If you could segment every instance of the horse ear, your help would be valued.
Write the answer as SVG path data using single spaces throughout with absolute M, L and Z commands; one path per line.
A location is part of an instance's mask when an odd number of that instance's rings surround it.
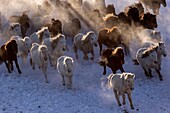
M 125 80 L 129 79 L 130 78 L 134 79 L 135 77 L 135 75 L 131 73 L 123 73 L 124 75 Z
M 54 17 L 53 19 L 52 17 L 51 22 L 54 23 L 55 21 Z
M 159 42 L 159 46 L 164 45 L 164 42 Z

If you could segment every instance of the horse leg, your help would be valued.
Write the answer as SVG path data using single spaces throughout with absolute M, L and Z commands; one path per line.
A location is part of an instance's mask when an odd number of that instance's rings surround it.
M 67 76 L 67 86 L 70 90 L 72 86 L 72 80 L 71 76 Z
M 89 59 L 94 60 L 94 50 L 91 51 L 92 57 Z
M 12 72 L 14 70 L 13 63 L 13 61 L 9 61 L 8 64 L 8 65 Z
M 116 99 L 119 106 L 121 106 L 121 105 L 117 91 L 113 89 L 114 94 Z
M 145 76 L 149 77 L 147 70 L 143 67 L 142 67 L 144 71 L 145 75 Z
M 99 44 L 99 49 L 100 47 L 99 55 L 101 55 L 102 48 L 102 44 L 100 42 Z
M 77 48 L 75 44 L 74 46 L 74 50 L 76 58 L 77 59 L 78 59 Z
M 49 54 L 49 58 L 50 66 L 53 67 L 52 59 L 50 55 Z
M 83 53 L 84 55 L 83 59 L 85 60 L 89 60 L 88 55 L 84 52 Z
M 33 70 L 35 70 L 35 64 L 32 60 L 32 58 L 30 58 L 30 65 L 31 65 Z
M 65 85 L 65 79 L 64 75 L 60 75 L 62 76 L 62 84 Z
M 147 70 L 149 71 L 149 77 L 152 78 L 153 77 L 151 69 Z
M 163 78 L 160 72 L 160 70 L 156 69 L 156 71 L 159 77 L 160 81 L 163 81 Z
M 122 73 L 125 72 L 123 67 L 121 65 L 120 69 Z
M 130 102 L 131 109 L 134 109 L 133 103 L 132 102 L 131 93 L 127 93 L 129 102 Z
M 126 103 L 125 98 L 125 94 L 122 94 L 123 102 L 122 102 L 124 106 Z
M 103 66 L 104 72 L 103 70 L 103 75 L 106 75 L 106 65 Z
M 3 62 L 5 63 L 7 70 L 8 68 L 8 72 L 11 73 L 11 71 L 7 62 L 5 61 Z
M 18 73 L 21 74 L 22 73 L 19 67 L 17 59 L 15 59 L 15 64 L 18 70 Z M 13 66 L 12 65 L 12 67 L 13 67 Z
M 42 66 L 42 70 L 45 77 L 46 83 L 50 83 L 48 81 L 46 70 L 47 70 L 47 66 Z

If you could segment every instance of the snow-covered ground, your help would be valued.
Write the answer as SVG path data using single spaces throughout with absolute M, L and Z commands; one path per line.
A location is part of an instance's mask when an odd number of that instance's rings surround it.
M 64 86 L 63 86 L 61 81 L 61 77 L 57 71 L 53 69 L 49 66 L 47 71 L 50 84 L 45 83 L 44 77 L 42 73 L 38 68 L 33 71 L 30 65 L 28 60 L 26 64 L 22 64 L 21 60 L 19 60 L 20 66 L 23 73 L 19 76 L 16 68 L 12 74 L 9 74 L 4 64 L 0 65 L 0 113 L 65 113 L 123 113 L 127 111 L 131 113 L 170 113 L 170 89 L 169 85 L 170 79 L 170 73 L 169 69 L 170 65 L 170 54 L 165 58 L 163 58 L 161 74 L 163 75 L 164 81 L 160 81 L 156 73 L 153 72 L 154 78 L 148 80 L 145 76 L 141 67 L 133 65 L 130 58 L 126 58 L 126 62 L 123 67 L 127 72 L 131 72 L 136 74 L 135 83 L 135 89 L 133 90 L 132 97 L 135 110 L 131 110 L 129 104 L 128 100 L 126 99 L 127 104 L 125 106 L 119 107 L 116 101 L 112 90 L 104 86 L 103 79 L 107 77 L 103 75 L 102 76 L 103 68 L 97 64 L 99 57 L 98 53 L 99 49 L 95 47 L 95 54 L 96 56 L 95 61 L 84 61 L 82 58 L 82 54 L 79 50 L 80 57 L 79 60 L 75 60 L 76 64 L 75 71 L 73 79 L 73 90 L 69 90 Z M 167 51 L 169 54 L 170 46 L 169 47 L 170 40 L 169 38 L 170 34 L 170 25 L 169 27 L 170 19 L 170 1 L 166 0 L 168 5 L 166 8 L 162 7 L 158 16 L 158 30 L 160 30 L 163 36 L 163 40 L 164 40 L 167 47 Z M 106 0 L 106 3 L 115 3 L 116 10 L 117 12 L 122 11 L 124 7 L 128 5 L 137 1 L 138 0 Z M 71 48 L 70 51 L 65 54 L 75 58 L 74 53 Z M 107 69 L 107 75 L 111 73 L 111 69 Z

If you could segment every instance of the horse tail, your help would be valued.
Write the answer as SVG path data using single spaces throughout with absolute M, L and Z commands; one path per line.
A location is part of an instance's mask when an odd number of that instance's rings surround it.
M 101 60 L 97 63 L 101 66 L 106 66 L 107 62 L 107 59 L 103 59 Z
M 135 65 L 139 65 L 139 61 L 138 63 L 137 59 L 132 59 L 133 64 Z

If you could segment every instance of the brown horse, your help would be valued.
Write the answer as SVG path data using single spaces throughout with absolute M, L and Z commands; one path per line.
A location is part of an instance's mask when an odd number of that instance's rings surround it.
M 121 45 L 121 35 L 120 30 L 116 27 L 112 27 L 111 29 L 107 28 L 105 28 L 99 31 L 98 38 L 98 42 L 100 49 L 100 53 L 101 55 L 102 48 L 102 44 L 106 45 L 109 49 L 110 48 L 117 47 Z
M 59 34 L 62 34 L 62 22 L 60 20 L 52 18 L 50 23 L 48 23 L 44 26 L 48 27 L 48 28 L 50 32 L 52 37 L 53 37 Z
M 145 28 L 149 29 L 153 29 L 158 27 L 156 16 L 157 15 L 152 14 L 148 12 L 149 13 L 146 13 L 140 16 L 141 25 Z
M 111 67 L 112 72 L 115 74 L 118 69 L 120 69 L 122 73 L 123 71 L 124 73 L 124 70 L 122 66 L 125 62 L 124 59 L 124 55 L 123 48 L 121 47 L 117 47 L 117 48 L 113 50 L 113 49 L 108 48 L 102 51 L 101 60 L 99 62 L 100 65 L 103 66 L 104 69 L 103 74 L 104 76 L 106 73 L 106 67 L 107 65 L 110 69 Z
M 11 40 L 9 41 L 3 45 L 1 46 L 0 51 L 0 58 L 1 62 L 4 62 L 7 68 L 9 73 L 14 70 L 13 65 L 13 61 L 14 61 L 18 70 L 19 75 L 20 74 L 22 73 L 19 67 L 17 58 L 18 46 L 15 40 Z

